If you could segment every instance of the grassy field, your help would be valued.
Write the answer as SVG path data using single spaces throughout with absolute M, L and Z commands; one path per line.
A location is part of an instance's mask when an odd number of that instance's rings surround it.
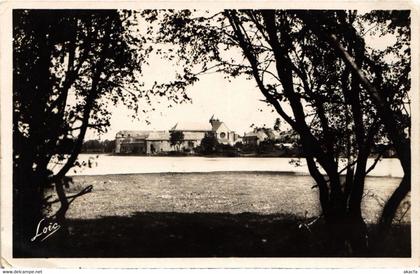
M 210 173 L 170 173 L 127 175 L 75 176 L 73 184 L 69 191 L 74 192 L 90 184 L 93 184 L 93 192 L 77 199 L 73 204 L 68 213 L 68 218 L 89 219 L 108 216 L 130 216 L 137 212 L 168 212 L 191 213 L 197 212 L 204 213 L 241 213 L 246 212 L 262 214 L 288 214 L 300 217 L 310 217 L 319 215 L 318 190 L 311 187 L 315 184 L 310 176 L 296 176 L 292 174 L 269 172 L 214 172 Z M 388 197 L 399 183 L 400 178 L 388 178 L 368 177 L 366 184 L 366 194 L 363 205 L 363 211 L 364 217 L 368 223 L 376 222 L 384 199 Z M 409 214 L 405 214 L 404 222 L 409 221 Z
M 72 205 L 67 215 L 70 221 L 71 247 L 66 251 L 65 256 L 106 257 L 154 257 L 227 256 L 330 256 L 338 254 L 323 254 L 309 234 L 298 229 L 299 224 L 319 215 L 318 194 L 311 177 L 271 172 L 213 172 L 211 173 L 170 173 L 127 175 L 75 176 L 70 192 L 76 192 L 89 184 L 93 184 L 93 192 L 77 199 Z M 392 192 L 399 182 L 399 178 L 386 178 L 368 177 L 366 184 L 366 194 L 363 204 L 363 216 L 370 225 L 377 220 L 383 202 Z M 409 255 L 409 228 L 410 212 L 408 211 L 401 220 L 396 233 L 404 233 L 407 237 L 398 246 L 382 250 L 383 255 Z

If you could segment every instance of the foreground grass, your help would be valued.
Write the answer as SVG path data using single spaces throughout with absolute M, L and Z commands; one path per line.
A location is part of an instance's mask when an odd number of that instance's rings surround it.
M 328 247 L 328 235 L 325 231 L 322 222 L 312 227 L 311 231 L 299 228 L 301 221 L 294 216 L 278 215 L 262 215 L 250 213 L 231 214 L 227 213 L 189 213 L 157 212 L 140 212 L 128 217 L 121 217 L 117 216 L 86 220 L 74 219 L 70 220 L 71 234 L 66 244 L 54 244 L 54 240 L 50 242 L 51 246 L 44 252 L 32 255 L 43 257 L 221 257 L 341 257 L 351 255 L 345 252 L 340 253 L 331 251 Z M 371 244 L 369 251 L 362 256 L 385 257 L 410 257 L 410 225 L 393 226 L 392 234 L 379 243 Z
M 68 212 L 70 235 L 68 243 L 43 256 L 72 257 L 207 257 L 217 256 L 284 257 L 343 256 L 347 254 L 333 254 L 324 246 L 328 239 L 320 222 L 310 231 L 299 228 L 300 224 L 307 222 L 319 215 L 318 194 L 311 177 L 269 172 L 215 172 L 213 173 L 179 173 L 128 175 L 82 176 L 75 177 L 70 192 L 74 192 L 89 184 L 93 185 L 95 191 L 76 200 Z M 366 184 L 366 194 L 363 204 L 363 214 L 371 229 L 373 229 L 381 208 L 381 203 L 388 197 L 399 182 L 399 178 L 368 178 Z M 409 210 L 401 219 L 400 225 L 395 225 L 389 239 L 383 239 L 381 246 L 376 246 L 370 250 L 369 256 L 410 256 L 410 217 Z
M 208 173 L 168 173 L 124 175 L 74 176 L 74 182 L 69 190 L 73 194 L 89 184 L 93 185 L 93 192 L 77 199 L 72 205 L 68 213 L 68 218 L 83 219 L 94 219 L 109 216 L 131 216 L 137 212 L 220 213 L 230 213 L 234 214 L 246 212 L 261 214 L 275 214 L 292 215 L 298 218 L 311 218 L 320 214 L 317 188 L 313 188 L 315 183 L 310 176 L 297 176 L 291 173 L 265 172 L 212 172 Z M 399 183 L 400 178 L 378 177 L 368 177 L 366 181 L 365 196 L 363 202 L 363 215 L 367 223 L 376 223 L 384 202 L 388 198 Z M 409 222 L 410 216 L 409 212 L 402 219 L 403 223 Z

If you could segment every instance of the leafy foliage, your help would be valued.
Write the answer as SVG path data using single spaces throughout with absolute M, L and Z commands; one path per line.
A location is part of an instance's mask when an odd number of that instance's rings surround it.
M 115 140 L 106 140 L 102 141 L 98 140 L 86 140 L 88 141 L 84 142 L 82 147 L 81 152 L 98 152 L 113 153 L 115 149 Z
M 61 204 L 56 216 L 65 231 L 65 213 L 74 198 L 89 192 L 89 187 L 70 198 L 66 195 L 63 185 L 67 184 L 65 176 L 69 169 L 78 163 L 77 157 L 81 150 L 86 131 L 94 129 L 100 133 L 106 131 L 109 125 L 111 115 L 109 105 L 123 104 L 137 113 L 141 106 L 142 90 L 141 74 L 143 61 L 151 49 L 144 46 L 145 39 L 126 31 L 130 28 L 136 27 L 135 13 L 128 11 L 106 10 L 14 10 L 13 17 L 13 116 L 14 214 L 16 239 L 22 239 L 23 248 L 16 241 L 15 249 L 24 251 L 27 245 L 26 241 L 43 215 L 42 209 L 51 202 L 50 197 L 44 197 L 44 189 L 54 184 Z M 54 175 L 50 169 L 50 162 L 58 162 L 61 169 Z
M 170 142 L 171 146 L 173 146 L 177 147 L 178 152 L 179 150 L 179 148 L 182 143 L 183 143 L 184 139 L 184 135 L 182 131 L 171 131 L 170 134 Z
M 375 167 L 376 161 L 371 167 L 367 167 L 367 159 L 373 156 L 377 146 L 388 144 L 394 146 L 406 174 L 402 182 L 404 191 L 391 197 L 393 209 L 387 211 L 385 205 L 384 214 L 394 216 L 392 212 L 406 194 L 409 175 L 409 144 L 410 117 L 408 92 L 410 88 L 410 15 L 408 11 L 376 11 L 360 14 L 356 11 L 331 10 L 327 11 L 285 10 L 230 10 L 216 11 L 162 10 L 158 11 L 146 11 L 142 13 L 148 22 L 159 26 L 155 35 L 157 43 L 166 43 L 172 45 L 170 52 L 164 54 L 169 59 L 177 58 L 184 76 L 195 81 L 201 74 L 218 72 L 225 74 L 227 78 L 253 79 L 269 105 L 275 108 L 281 119 L 298 134 L 309 170 L 316 182 L 320 193 L 320 203 L 327 223 L 336 224 L 347 218 L 353 226 L 351 233 L 340 232 L 340 228 L 332 228 L 334 241 L 344 243 L 344 237 L 350 236 L 354 248 L 363 248 L 364 223 L 360 210 L 366 174 Z M 392 38 L 384 49 L 369 41 L 378 39 L 378 35 Z M 347 167 L 339 171 L 338 164 L 343 154 L 347 159 Z M 347 176 L 344 181 L 339 178 L 344 172 Z
M 199 148 L 202 154 L 210 154 L 216 151 L 216 148 L 218 144 L 217 137 L 212 134 L 207 134 L 201 141 Z
M 142 51 L 142 42 L 139 38 L 131 36 L 124 31 L 130 21 L 129 15 L 113 11 L 35 11 L 21 10 L 14 13 L 15 28 L 14 59 L 14 134 L 16 138 L 15 157 L 18 165 L 21 153 L 31 156 L 45 157 L 46 164 L 58 146 L 66 139 L 83 139 L 87 127 L 104 133 L 109 125 L 110 114 L 108 103 L 116 104 L 120 102 L 138 112 L 141 82 L 139 80 L 142 60 L 147 54 L 148 50 Z M 31 155 L 26 147 L 37 143 L 36 151 Z

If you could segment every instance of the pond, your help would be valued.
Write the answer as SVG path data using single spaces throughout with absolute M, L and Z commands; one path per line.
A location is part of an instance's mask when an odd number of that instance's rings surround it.
M 308 175 L 308 171 L 304 158 L 299 166 L 292 163 L 293 158 L 269 158 L 247 157 L 174 157 L 148 156 L 118 156 L 102 154 L 80 154 L 79 161 L 90 162 L 91 167 L 73 168 L 67 175 L 96 175 L 119 174 L 142 174 L 147 173 L 188 172 L 204 172 L 227 171 L 260 171 L 289 172 L 298 175 Z M 380 161 L 372 172 L 368 173 L 371 176 L 402 177 L 403 172 L 398 160 L 394 158 L 387 158 Z M 375 161 L 369 158 L 368 167 Z M 56 166 L 54 171 L 58 170 L 60 166 Z M 344 166 L 343 162 L 340 166 Z

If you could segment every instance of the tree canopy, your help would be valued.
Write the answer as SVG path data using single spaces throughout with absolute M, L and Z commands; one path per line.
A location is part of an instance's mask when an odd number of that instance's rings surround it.
M 148 55 L 150 49 L 143 47 L 144 41 L 141 37 L 131 35 L 127 29 L 136 25 L 131 11 L 104 10 L 15 10 L 13 14 L 14 49 L 13 60 L 13 111 L 14 203 L 14 219 L 18 228 L 15 236 L 24 245 L 38 222 L 44 214 L 42 209 L 52 203 L 51 197 L 44 198 L 45 188 L 54 185 L 62 207 L 56 214 L 58 221 L 65 222 L 64 217 L 69 205 L 75 199 L 68 199 L 63 187 L 63 179 L 70 168 L 77 164 L 77 157 L 81 150 L 84 138 L 88 129 L 104 132 L 109 125 L 110 113 L 108 105 L 122 103 L 136 112 L 141 108 L 139 101 L 143 94 L 141 90 L 142 83 L 140 78 L 144 58 Z M 59 169 L 54 174 L 50 165 L 55 162 Z M 92 187 L 88 186 L 79 193 L 84 194 L 90 191 Z M 27 251 L 16 242 L 16 250 Z
M 173 146 L 177 148 L 178 151 L 179 149 L 181 144 L 183 143 L 184 139 L 184 133 L 181 131 L 171 131 L 170 134 L 170 142 L 171 146 Z
M 240 77 L 253 80 L 268 104 L 276 110 L 280 119 L 290 125 L 293 130 L 298 133 L 309 171 L 317 184 L 322 211 L 327 223 L 331 223 L 331 235 L 336 243 L 351 241 L 354 249 L 363 249 L 366 231 L 361 213 L 361 204 L 366 174 L 373 170 L 381 157 L 374 148 L 379 145 L 387 145 L 396 150 L 405 174 L 401 183 L 385 206 L 381 221 L 388 226 L 395 215 L 398 206 L 410 189 L 410 101 L 408 95 L 410 88 L 410 11 L 372 11 L 364 13 L 340 10 L 320 11 L 298 10 L 232 10 L 214 11 L 168 10 L 157 11 L 143 11 L 146 20 L 156 26 L 155 41 L 174 45 L 166 57 L 178 59 L 183 78 L 198 80 L 203 73 L 224 73 L 228 77 Z M 386 38 L 385 48 L 380 47 L 374 40 Z M 367 163 L 369 156 L 377 158 L 370 167 Z M 346 162 L 345 168 L 340 168 L 340 161 Z M 342 222 L 347 224 L 348 228 L 343 230 Z M 339 178 L 345 174 L 345 181 Z

